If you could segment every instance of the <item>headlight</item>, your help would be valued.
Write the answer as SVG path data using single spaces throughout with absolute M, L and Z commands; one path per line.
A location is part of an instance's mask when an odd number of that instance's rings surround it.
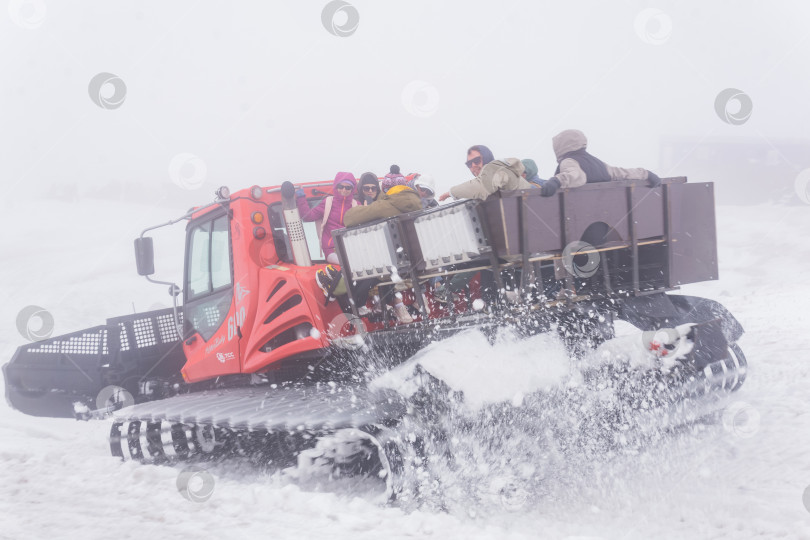
M 221 186 L 216 190 L 215 194 L 218 200 L 228 200 L 230 197 L 230 191 L 228 187 L 226 186 Z

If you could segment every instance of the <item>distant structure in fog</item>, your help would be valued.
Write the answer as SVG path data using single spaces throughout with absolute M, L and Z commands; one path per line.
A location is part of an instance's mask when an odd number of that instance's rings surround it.
M 767 139 L 759 137 L 719 137 L 702 139 L 698 137 L 671 137 L 662 139 L 660 151 L 661 176 L 687 176 L 690 181 L 715 181 L 717 202 L 721 204 L 751 204 L 766 202 L 797 204 L 801 202 L 795 191 L 795 181 L 798 174 L 810 166 L 810 141 L 797 139 Z

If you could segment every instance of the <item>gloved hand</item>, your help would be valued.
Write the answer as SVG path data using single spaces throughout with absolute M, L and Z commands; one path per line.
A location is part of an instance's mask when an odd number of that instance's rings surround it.
M 369 205 L 373 203 L 374 202 L 374 198 L 370 196 L 366 195 L 364 198 L 364 201 L 365 205 Z
M 550 177 L 544 184 L 541 188 L 541 195 L 544 197 L 548 197 L 553 195 L 561 185 L 559 180 L 555 177 Z
M 305 197 L 305 190 L 302 188 L 297 188 L 295 192 L 296 197 Z
M 657 187 L 661 184 L 661 179 L 656 174 L 651 171 L 646 171 L 648 172 L 647 185 L 652 188 Z

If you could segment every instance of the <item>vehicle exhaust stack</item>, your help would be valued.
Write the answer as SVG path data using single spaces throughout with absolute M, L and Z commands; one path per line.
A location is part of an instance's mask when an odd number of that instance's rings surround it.
M 295 199 L 295 187 L 291 182 L 285 181 L 281 187 L 283 215 L 288 233 L 294 261 L 297 266 L 311 266 L 312 264 L 302 223 Z

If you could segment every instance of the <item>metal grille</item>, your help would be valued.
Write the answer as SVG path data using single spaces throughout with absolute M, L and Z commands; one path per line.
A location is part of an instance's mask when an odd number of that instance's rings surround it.
M 222 324 L 230 308 L 232 300 L 232 295 L 230 290 L 215 296 L 198 301 L 196 301 L 192 304 L 187 304 L 184 308 L 184 315 L 193 329 L 200 333 L 204 340 L 208 340 Z
M 160 337 L 162 343 L 168 343 L 178 341 L 180 337 L 177 332 L 177 327 L 174 323 L 174 318 L 173 314 L 168 314 L 166 315 L 157 316 L 157 324 Z M 182 314 L 178 313 L 179 324 L 182 324 Z
M 47 410 L 49 415 L 69 417 L 74 415 L 72 403 L 76 401 L 93 402 L 101 389 L 110 384 L 124 385 L 125 381 L 147 376 L 158 379 L 176 378 L 185 360 L 182 347 L 178 347 L 179 337 L 172 324 L 173 309 L 165 309 L 108 319 L 105 324 L 20 347 L 4 368 L 6 395 L 13 407 L 37 416 Z M 26 390 L 49 390 L 43 397 L 43 401 L 30 399 Z M 157 342 L 159 338 L 166 339 L 166 343 Z
M 120 340 L 121 350 L 130 350 L 129 340 L 127 335 L 125 323 L 119 323 L 120 329 Z
M 27 352 L 31 353 L 46 354 L 85 354 L 92 355 L 99 354 L 102 349 L 102 345 L 106 348 L 106 331 L 102 329 L 92 332 L 86 332 L 79 335 L 71 335 L 60 338 L 53 339 L 46 342 L 33 344 L 27 347 Z
M 297 211 L 297 208 L 295 211 L 285 210 L 285 219 L 287 226 L 289 237 L 291 243 L 302 242 L 306 240 L 304 229 L 301 220 L 287 219 L 287 216 Z
M 218 305 L 212 305 L 208 306 L 205 306 L 202 311 L 203 315 L 203 320 L 197 322 L 206 328 L 214 328 L 218 326 L 218 322 L 222 315 L 221 311 Z
M 414 219 L 414 224 L 427 271 L 449 264 L 455 264 L 469 261 L 479 257 L 481 250 L 488 246 L 474 205 L 462 204 L 440 209 Z
M 133 321 L 133 330 L 137 347 L 140 348 L 142 347 L 156 345 L 157 343 L 151 318 L 147 319 L 138 319 Z
M 344 248 L 352 273 L 352 278 L 359 279 L 387 276 L 397 267 L 397 250 L 398 245 L 393 237 L 392 230 L 387 221 L 368 226 L 349 229 L 343 235 Z
M 115 324 L 120 330 L 120 346 L 122 351 L 128 351 L 132 349 L 128 335 L 128 326 L 134 337 L 136 348 L 140 348 L 163 344 L 172 343 L 180 340 L 176 327 L 173 323 L 173 312 L 125 320 L 118 320 Z M 108 327 L 95 327 L 95 328 L 31 344 L 25 347 L 26 352 L 33 354 L 109 354 Z M 221 306 L 206 306 L 207 322 L 214 326 L 220 315 Z M 178 309 L 178 319 L 181 324 L 183 317 L 182 312 Z M 154 334 L 157 327 L 158 335 Z

